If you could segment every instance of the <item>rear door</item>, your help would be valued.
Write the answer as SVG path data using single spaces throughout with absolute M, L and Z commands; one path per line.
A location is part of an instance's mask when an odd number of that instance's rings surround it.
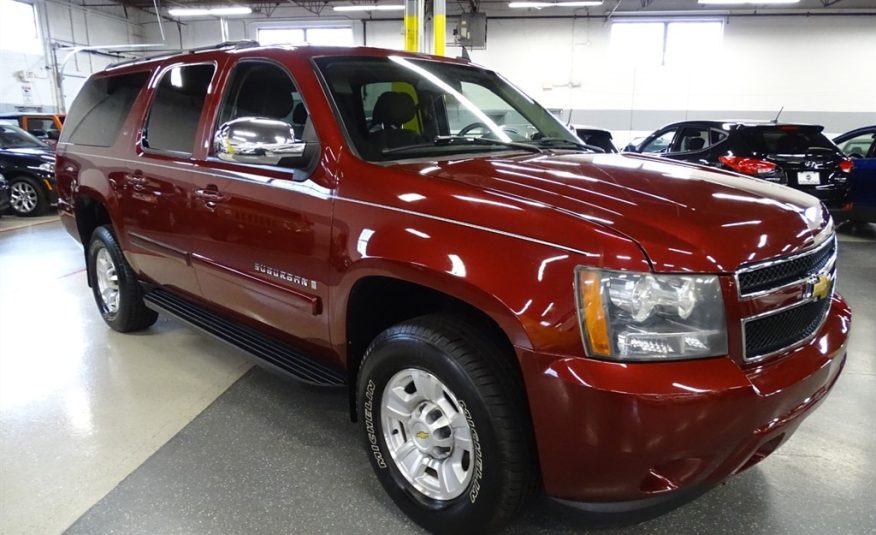
M 853 137 L 838 140 L 838 145 L 845 155 L 853 161 L 853 168 L 850 178 L 852 201 L 856 208 L 865 207 L 871 210 L 876 210 L 876 127 L 874 129 Z
M 309 164 L 279 162 L 272 164 L 231 160 L 227 153 L 220 160 L 214 146 L 198 164 L 192 193 L 193 241 L 193 263 L 205 298 L 232 315 L 259 326 L 273 328 L 271 333 L 315 354 L 328 353 L 328 326 L 324 311 L 328 294 L 327 278 L 330 252 L 332 179 L 319 164 L 319 144 L 304 101 L 290 73 L 285 67 L 269 61 L 243 59 L 235 66 L 226 82 L 221 103 L 209 139 L 227 122 L 252 120 L 284 123 L 308 144 Z
M 189 201 L 192 175 L 195 165 L 193 155 L 201 117 L 216 68 L 214 63 L 173 64 L 161 70 L 153 82 L 154 90 L 141 130 L 135 157 L 128 161 L 126 173 L 120 177 L 121 187 L 120 206 L 133 252 L 135 265 L 153 281 L 198 296 L 200 292 L 190 261 L 192 224 Z

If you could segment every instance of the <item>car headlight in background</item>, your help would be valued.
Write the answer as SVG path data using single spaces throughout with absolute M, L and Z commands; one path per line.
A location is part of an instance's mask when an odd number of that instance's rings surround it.
M 55 169 L 55 164 L 52 162 L 47 162 L 38 166 L 38 169 L 49 173 L 54 173 Z
M 581 327 L 587 356 L 622 361 L 654 361 L 711 357 L 727 354 L 727 336 L 724 304 L 718 277 L 714 275 L 672 275 L 604 270 L 581 267 L 576 270 L 576 289 Z
M 0 174 L 0 182 L 6 182 L 6 180 L 5 176 L 1 173 Z

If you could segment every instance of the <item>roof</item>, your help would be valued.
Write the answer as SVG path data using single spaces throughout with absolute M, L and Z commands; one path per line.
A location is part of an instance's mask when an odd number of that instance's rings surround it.
M 790 122 L 777 122 L 770 120 L 731 119 L 724 120 L 688 120 L 676 122 L 666 126 L 677 126 L 695 124 L 713 126 L 726 129 L 739 126 L 748 127 L 779 126 L 777 127 L 787 126 L 819 128 L 823 128 L 823 126 L 814 124 Z
M 382 57 L 401 56 L 410 58 L 435 60 L 461 64 L 472 64 L 468 60 L 388 49 L 369 47 L 311 46 L 276 45 L 272 46 L 260 46 L 254 41 L 237 41 L 222 43 L 212 46 L 130 60 L 110 65 L 103 72 L 134 66 L 149 65 L 169 60 L 194 61 L 207 54 L 220 54 L 224 53 L 240 55 L 249 55 L 291 57 L 310 59 L 321 56 L 335 55 Z
M 12 112 L 8 113 L 4 113 L 0 114 L 0 119 L 15 119 L 19 118 L 23 116 L 34 117 L 48 117 L 46 118 L 54 117 L 57 115 L 64 115 L 62 114 L 57 114 L 42 112 Z

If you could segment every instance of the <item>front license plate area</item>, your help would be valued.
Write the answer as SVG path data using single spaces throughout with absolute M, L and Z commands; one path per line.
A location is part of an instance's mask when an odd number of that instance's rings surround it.
M 802 172 L 797 172 L 797 181 L 799 185 L 816 185 L 820 184 L 820 174 L 816 171 L 806 171 Z

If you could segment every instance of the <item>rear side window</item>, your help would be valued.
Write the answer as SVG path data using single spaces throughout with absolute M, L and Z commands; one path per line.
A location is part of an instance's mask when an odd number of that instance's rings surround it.
M 701 150 L 710 145 L 709 140 L 709 129 L 704 127 L 686 127 L 683 128 L 676 142 L 675 152 L 689 152 Z
M 157 87 L 154 99 L 149 112 L 143 140 L 144 148 L 189 154 L 193 152 L 198 124 L 215 68 L 214 65 L 201 64 L 174 67 L 164 73 Z
M 60 141 L 80 145 L 108 147 L 114 144 L 121 128 L 137 96 L 149 78 L 149 72 L 139 72 L 130 74 L 92 78 L 82 88 L 76 98 L 67 117 Z
M 837 150 L 836 146 L 821 133 L 819 129 L 810 127 L 801 127 L 792 125 L 780 126 L 768 127 L 747 128 L 742 130 L 742 136 L 753 150 L 765 154 L 788 154 L 801 155 L 809 153 L 811 148 Z

